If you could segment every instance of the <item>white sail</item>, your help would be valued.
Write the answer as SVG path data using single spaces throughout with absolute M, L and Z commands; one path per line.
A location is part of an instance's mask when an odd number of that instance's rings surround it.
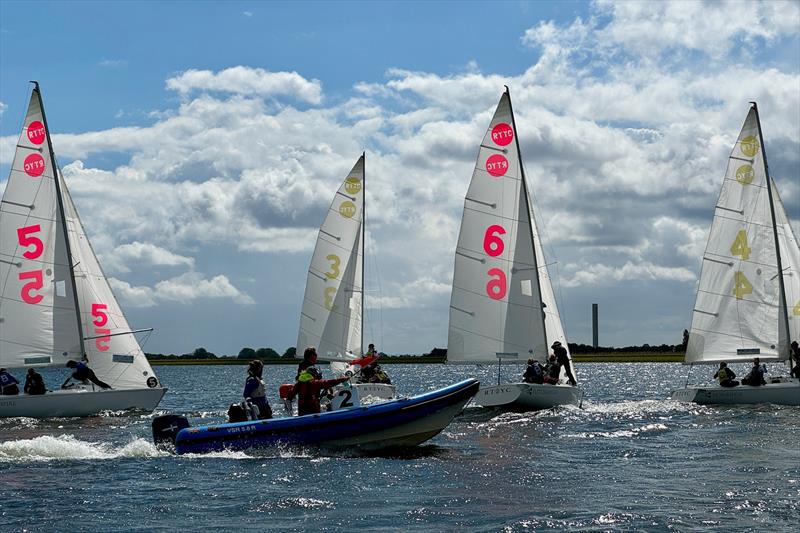
M 556 341 L 560 341 L 567 353 L 571 364 L 572 359 L 568 344 L 558 309 L 547 264 L 538 230 L 536 219 L 531 208 L 531 218 L 533 221 L 533 236 L 539 275 L 539 282 L 542 300 L 544 305 L 546 337 L 551 344 Z M 577 381 L 577 374 L 574 365 L 570 364 L 573 376 Z M 562 377 L 566 380 L 566 371 L 562 368 Z
M 74 267 L 74 272 L 85 341 L 84 346 L 89 365 L 101 379 L 116 389 L 154 388 L 159 385 L 154 373 L 119 306 L 88 239 L 84 228 L 63 178 L 59 172 Z
M 533 245 L 533 232 L 528 198 L 519 158 L 518 143 L 509 96 L 506 92 L 501 99 L 481 144 L 476 166 L 465 200 L 463 217 L 456 250 L 448 336 L 448 363 L 496 363 L 499 353 L 507 362 L 517 357 L 523 360 L 531 355 L 546 357 L 548 351 L 538 276 L 537 257 Z
M 786 315 L 783 306 L 780 307 L 779 322 L 779 345 L 784 346 L 792 341 L 800 341 L 800 246 L 785 211 L 783 204 L 773 180 L 772 188 L 775 211 L 776 224 L 782 264 L 784 285 L 786 292 Z M 787 321 L 789 330 L 787 336 L 786 332 Z
M 75 304 L 74 287 L 68 263 L 67 246 L 59 205 L 49 137 L 37 87 L 33 90 L 0 208 L 0 367 L 15 367 L 64 365 L 67 360 L 78 360 L 82 357 L 79 324 Z
M 307 347 L 315 346 L 320 360 L 346 360 L 361 354 L 363 253 L 363 237 L 362 233 L 364 198 L 364 156 L 362 155 L 337 191 L 320 230 L 308 272 L 305 293 L 301 312 L 297 351 L 299 358 Z
M 687 363 L 746 361 L 758 356 L 767 360 L 784 360 L 789 356 L 786 338 L 781 339 L 779 321 L 782 302 L 779 285 L 777 255 L 769 199 L 763 145 L 759 132 L 757 112 L 753 106 L 748 114 L 729 159 L 703 259 L 686 358 Z M 787 283 L 797 283 L 797 278 L 785 277 Z M 789 226 L 783 213 L 784 225 Z

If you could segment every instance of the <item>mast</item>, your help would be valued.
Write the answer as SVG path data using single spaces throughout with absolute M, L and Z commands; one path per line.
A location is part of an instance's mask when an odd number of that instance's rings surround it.
M 366 175 L 365 152 L 363 150 L 362 155 L 362 212 L 361 235 L 362 273 L 361 271 L 361 312 L 360 343 L 360 357 L 364 356 L 363 346 L 365 315 L 364 316 L 365 300 L 365 248 L 366 202 Z
M 759 136 L 761 151 L 764 164 L 773 233 L 775 243 L 780 293 L 780 304 L 783 310 L 787 340 L 787 344 L 791 341 L 790 337 L 791 333 L 789 326 L 788 311 L 782 264 L 775 212 L 771 180 L 769 172 L 760 119 L 756 102 L 750 102 L 755 112 Z M 793 358 L 791 349 L 789 349 L 789 366 L 792 367 Z
M 86 357 L 86 353 L 82 326 L 80 309 L 71 250 L 70 242 L 61 189 L 58 168 L 56 162 L 48 124 L 38 82 L 32 81 L 35 85 L 34 90 L 37 96 L 41 111 L 48 143 L 49 151 L 54 177 L 56 192 L 57 203 L 61 220 L 65 241 L 65 245 L 72 289 L 77 322 L 78 334 L 82 359 Z
M 535 223 L 533 212 L 530 207 L 528 192 L 518 136 L 510 93 L 508 86 L 505 86 L 509 101 L 509 106 L 511 113 L 511 119 L 514 132 L 514 140 L 517 148 L 520 172 L 522 183 L 522 193 L 525 199 L 526 209 L 529 215 L 531 224 L 530 235 L 533 252 L 533 258 L 536 282 L 538 290 L 540 308 L 541 312 L 542 329 L 545 343 L 545 357 L 547 356 L 549 347 L 547 339 L 547 335 L 544 306 L 543 307 L 541 285 L 539 275 L 539 269 L 535 249 L 535 245 L 533 237 L 533 226 Z

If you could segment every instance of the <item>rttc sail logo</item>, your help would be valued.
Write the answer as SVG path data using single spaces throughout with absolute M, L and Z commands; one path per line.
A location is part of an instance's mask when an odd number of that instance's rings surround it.
M 741 140 L 741 150 L 744 155 L 748 157 L 752 157 L 756 155 L 758 151 L 759 147 L 757 137 L 750 135 Z
M 39 145 L 43 143 L 45 139 L 45 129 L 43 123 L 37 120 L 30 123 L 27 129 L 27 136 L 30 142 L 36 145 Z
M 350 194 L 355 195 L 361 191 L 361 180 L 357 177 L 348 177 L 345 181 L 345 190 Z
M 356 207 L 354 203 L 350 201 L 344 201 L 339 207 L 339 211 L 340 215 L 346 218 L 351 218 L 355 215 L 356 211 Z
M 513 130 L 509 124 L 505 123 L 499 123 L 492 129 L 491 136 L 494 143 L 499 146 L 506 146 L 512 142 L 514 135 Z

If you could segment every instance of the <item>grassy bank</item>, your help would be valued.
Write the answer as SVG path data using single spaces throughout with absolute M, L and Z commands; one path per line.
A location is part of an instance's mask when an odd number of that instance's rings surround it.
M 607 353 L 583 354 L 574 354 L 573 359 L 576 363 L 643 362 L 682 362 L 684 355 L 680 353 L 669 352 L 661 353 L 652 352 L 628 353 L 609 352 Z M 245 365 L 249 363 L 248 359 L 229 358 L 207 359 L 168 358 L 150 360 L 151 365 Z M 381 365 L 394 364 L 434 364 L 445 363 L 444 358 L 436 357 L 406 356 L 387 356 L 380 359 Z M 276 365 L 281 364 L 296 365 L 299 360 L 286 358 L 265 359 L 264 363 L 268 365 Z

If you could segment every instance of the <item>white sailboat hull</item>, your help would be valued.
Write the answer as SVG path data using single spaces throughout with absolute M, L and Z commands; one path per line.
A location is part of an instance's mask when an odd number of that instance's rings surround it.
M 481 387 L 474 399 L 475 404 L 484 407 L 502 407 L 510 410 L 523 411 L 529 411 L 547 409 L 562 405 L 571 405 L 580 406 L 584 391 L 579 387 L 564 385 L 534 384 L 526 383 L 511 383 L 493 386 Z
M 21 417 L 41 418 L 62 417 L 79 417 L 95 415 L 103 411 L 118 411 L 132 409 L 152 412 L 159 403 L 167 390 L 166 388 L 148 388 L 144 389 L 99 390 L 75 389 L 54 391 L 41 395 L 31 395 L 23 394 L 12 396 L 0 396 L 0 418 Z
M 678 401 L 691 402 L 705 405 L 724 404 L 772 404 L 800 406 L 800 379 L 785 379 L 785 381 L 755 387 L 746 385 L 740 385 L 736 387 L 726 388 L 718 386 L 700 387 L 687 387 L 672 391 L 670 398 Z

